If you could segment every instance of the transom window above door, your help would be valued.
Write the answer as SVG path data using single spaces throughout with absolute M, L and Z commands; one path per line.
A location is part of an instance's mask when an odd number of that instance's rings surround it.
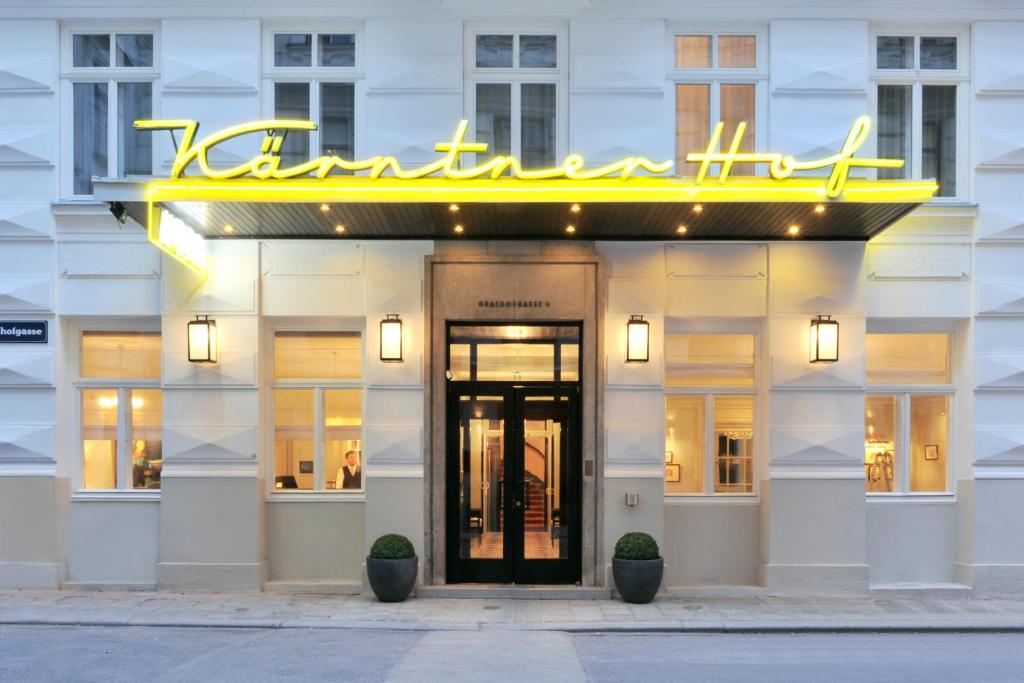
M 354 67 L 356 58 L 355 51 L 356 41 L 354 33 L 302 33 L 279 32 L 273 34 L 274 67 Z
M 454 324 L 449 327 L 449 356 L 448 369 L 451 381 L 561 382 L 580 381 L 580 328 L 575 325 L 494 325 Z
M 477 68 L 538 69 L 554 69 L 558 67 L 557 35 L 543 34 L 477 34 L 475 38 L 475 56 Z

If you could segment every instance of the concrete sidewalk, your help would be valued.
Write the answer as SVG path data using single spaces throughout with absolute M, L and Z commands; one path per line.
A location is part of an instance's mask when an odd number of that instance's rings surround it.
M 60 625 L 382 629 L 419 631 L 440 630 L 540 630 L 582 632 L 770 632 L 981 631 L 1024 632 L 1024 596 L 936 596 L 899 594 L 840 597 L 780 597 L 766 596 L 698 598 L 660 598 L 650 605 L 630 605 L 617 600 L 414 599 L 400 604 L 384 604 L 365 596 L 276 593 L 177 593 L 161 591 L 4 590 L 0 590 L 0 624 L 45 624 Z

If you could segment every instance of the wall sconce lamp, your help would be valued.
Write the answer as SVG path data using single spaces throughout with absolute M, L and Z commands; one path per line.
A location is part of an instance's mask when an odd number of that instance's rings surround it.
M 188 322 L 188 361 L 194 363 L 217 363 L 217 332 L 216 321 L 209 319 L 209 315 L 197 315 L 196 320 Z
M 380 361 L 385 362 L 403 362 L 402 322 L 398 314 L 387 314 L 380 324 Z
M 631 315 L 627 325 L 626 363 L 637 362 L 642 362 L 644 363 L 649 361 L 649 323 L 643 319 L 643 315 Z
M 834 362 L 838 361 L 839 331 L 839 323 L 827 315 L 819 315 L 810 321 L 809 352 L 809 361 L 813 363 Z

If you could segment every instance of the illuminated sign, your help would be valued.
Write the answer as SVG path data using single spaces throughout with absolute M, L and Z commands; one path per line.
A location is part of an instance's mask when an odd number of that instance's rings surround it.
M 856 203 L 922 203 L 930 200 L 938 188 L 934 180 L 884 180 L 850 177 L 852 168 L 898 169 L 905 163 L 899 159 L 854 157 L 870 137 L 871 121 L 865 115 L 856 120 L 838 153 L 816 160 L 798 160 L 789 155 L 738 151 L 747 125 L 740 122 L 727 149 L 722 146 L 723 123 L 717 123 L 705 152 L 687 153 L 686 160 L 700 165 L 696 178 L 669 177 L 674 163 L 637 156 L 590 168 L 582 155 L 570 153 L 558 166 L 525 170 L 517 157 L 502 154 L 473 164 L 465 155 L 474 154 L 477 161 L 487 152 L 488 144 L 466 141 L 469 121 L 461 120 L 451 140 L 434 145 L 441 157 L 418 167 L 405 169 L 393 155 L 354 160 L 329 155 L 282 167 L 280 152 L 288 131 L 314 131 L 318 124 L 306 120 L 272 119 L 234 125 L 197 140 L 198 120 L 141 120 L 134 123 L 139 130 L 183 131 L 168 178 L 150 182 L 146 189 L 150 238 L 162 249 L 198 272 L 204 272 L 206 256 L 201 237 L 173 215 L 159 212 L 157 205 L 173 202 L 404 203 L 652 203 L 776 202 L 817 203 L 833 200 Z M 258 154 L 239 164 L 219 169 L 210 165 L 210 151 L 226 141 L 262 132 Z M 731 176 L 735 164 L 767 165 L 768 177 Z M 794 173 L 825 170 L 829 175 L 794 177 Z M 185 174 L 194 167 L 199 175 Z

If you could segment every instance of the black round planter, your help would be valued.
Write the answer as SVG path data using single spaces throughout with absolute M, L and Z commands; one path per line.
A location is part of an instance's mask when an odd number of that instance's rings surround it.
M 402 559 L 376 559 L 367 556 L 367 573 L 369 582 L 374 593 L 380 602 L 400 602 L 406 600 L 414 587 L 417 578 L 418 558 L 414 557 Z
M 662 582 L 664 563 L 663 558 L 651 560 L 630 560 L 613 558 L 613 575 L 616 587 L 622 598 L 626 602 L 642 604 L 652 602 Z

